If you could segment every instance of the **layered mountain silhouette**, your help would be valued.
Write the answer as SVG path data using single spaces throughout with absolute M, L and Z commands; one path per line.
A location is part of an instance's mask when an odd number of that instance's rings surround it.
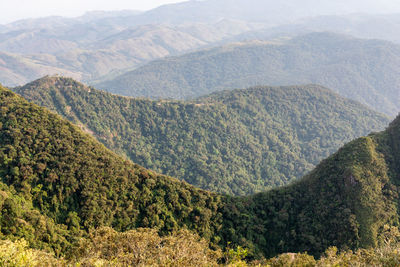
M 356 100 L 390 116 L 395 116 L 400 109 L 399 102 L 400 46 L 386 41 L 356 39 L 351 37 L 329 33 L 312 33 L 289 40 L 272 43 L 247 43 L 221 47 L 155 61 L 113 79 L 96 85 L 99 88 L 115 93 L 130 96 L 143 96 L 157 98 L 177 98 L 181 99 L 195 97 L 219 90 L 245 87 L 264 84 L 273 85 L 285 85 L 315 83 L 331 88 L 343 96 Z
M 91 13 L 81 17 L 75 18 L 51 17 L 39 19 L 24 20 L 5 25 L 0 31 L 0 67 L 2 71 L 0 82 L 8 86 L 22 85 L 30 81 L 46 75 L 52 75 L 59 74 L 73 77 L 82 81 L 96 81 L 109 78 L 138 66 L 151 60 L 171 55 L 175 55 L 211 45 L 225 39 L 247 31 L 259 29 L 261 25 L 243 21 L 224 19 L 208 23 L 193 23 L 182 25 L 150 24 L 131 24 L 128 19 L 134 16 L 135 12 L 122 11 L 124 12 L 103 12 Z

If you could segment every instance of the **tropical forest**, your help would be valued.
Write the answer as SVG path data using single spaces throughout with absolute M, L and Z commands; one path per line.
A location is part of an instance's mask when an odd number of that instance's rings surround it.
M 102 0 L 79 2 L 5 0 L 0 6 L 0 266 L 11 267 L 61 266 L 65 267 L 158 266 L 279 267 L 400 266 L 400 38 L 400 4 L 393 0 L 373 1 L 331 1 L 211 0 L 130 2 Z

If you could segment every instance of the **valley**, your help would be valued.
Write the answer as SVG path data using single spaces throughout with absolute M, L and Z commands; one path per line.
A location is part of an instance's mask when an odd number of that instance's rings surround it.
M 20 267 L 53 266 L 197 266 L 258 267 L 400 266 L 400 195 L 400 45 L 397 33 L 400 25 L 400 4 L 392 0 L 284 1 L 257 0 L 125 1 L 79 1 L 58 2 L 3 0 L 0 11 L 0 49 L 0 266 Z

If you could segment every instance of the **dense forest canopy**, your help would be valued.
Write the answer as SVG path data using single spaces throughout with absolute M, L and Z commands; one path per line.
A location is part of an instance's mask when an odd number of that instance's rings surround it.
M 165 233 L 171 232 L 185 226 L 210 239 L 214 239 L 214 233 L 221 223 L 221 216 L 218 211 L 221 204 L 220 196 L 197 189 L 192 186 L 147 170 L 110 152 L 101 144 L 75 126 L 49 111 L 27 102 L 21 97 L 3 88 L 0 88 L 0 100 L 2 104 L 0 111 L 0 175 L 3 183 L 12 188 L 9 189 L 18 201 L 11 199 L 2 203 L 1 231 L 5 234 L 25 237 L 33 233 L 25 233 L 24 225 L 15 214 L 23 213 L 30 221 L 35 214 L 29 215 L 24 204 L 20 204 L 19 198 L 23 198 L 52 222 L 68 226 L 64 230 L 72 234 L 76 230 L 86 230 L 103 226 L 111 226 L 116 230 L 122 231 L 142 227 L 156 228 Z M 53 244 L 54 240 L 53 234 L 48 233 L 41 241 Z M 30 227 L 28 231 L 37 231 Z M 4 195 L 11 194 L 5 191 Z M 13 224 L 6 228 L 7 224 Z
M 156 228 L 159 234 L 169 234 L 185 228 L 191 229 L 215 245 L 246 246 L 251 257 L 264 256 L 274 256 L 283 252 L 307 252 L 317 256 L 333 245 L 340 249 L 376 246 L 383 242 L 383 232 L 398 224 L 398 182 L 400 146 L 400 117 L 391 123 L 387 130 L 354 140 L 320 163 L 314 170 L 297 182 L 287 186 L 245 197 L 235 197 L 223 196 L 197 189 L 187 184 L 145 169 L 112 153 L 102 145 L 70 123 L 42 108 L 30 103 L 6 89 L 0 87 L 0 100 L 2 104 L 0 111 L 0 175 L 2 179 L 0 229 L 3 237 L 14 239 L 22 237 L 27 239 L 33 247 L 44 248 L 65 255 L 75 246 L 79 237 L 96 239 L 96 235 L 88 236 L 88 230 L 109 225 L 119 232 L 140 227 Z M 112 231 L 98 230 L 111 238 L 118 238 L 118 234 Z M 97 245 L 89 240 L 87 244 Z
M 55 111 L 92 134 L 109 148 L 148 168 L 180 179 L 201 188 L 218 192 L 239 195 L 251 194 L 286 184 L 304 175 L 318 163 L 346 142 L 373 131 L 381 130 L 389 122 L 388 118 L 357 103 L 343 98 L 327 89 L 316 85 L 281 87 L 258 87 L 249 89 L 220 92 L 188 102 L 174 101 L 154 101 L 122 97 L 105 93 L 83 85 L 71 79 L 58 77 L 46 77 L 20 87 L 12 89 L 30 101 Z

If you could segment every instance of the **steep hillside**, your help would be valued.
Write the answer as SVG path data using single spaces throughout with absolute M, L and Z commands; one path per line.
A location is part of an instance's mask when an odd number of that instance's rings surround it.
M 255 243 L 265 253 L 272 255 L 280 252 L 307 251 L 312 254 L 317 254 L 327 247 L 333 245 L 343 248 L 374 247 L 385 242 L 383 234 L 393 225 L 398 232 L 399 214 L 398 210 L 399 200 L 399 193 L 400 116 L 389 127 L 386 131 L 360 138 L 347 144 L 336 153 L 320 163 L 311 173 L 298 182 L 289 186 L 241 199 L 238 203 L 227 205 L 223 229 L 227 229 L 234 242 L 247 239 Z M 232 216 L 229 223 L 228 216 Z
M 233 246 L 239 244 L 248 247 L 252 255 L 274 256 L 279 253 L 307 251 L 311 254 L 318 255 L 330 246 L 335 245 L 340 249 L 375 246 L 384 241 L 384 232 L 399 224 L 398 205 L 399 201 L 400 117 L 390 124 L 386 131 L 357 139 L 344 146 L 339 151 L 320 163 L 311 173 L 291 185 L 246 197 L 234 197 L 221 196 L 203 191 L 186 184 L 144 169 L 115 155 L 70 123 L 0 87 L 0 176 L 2 180 L 0 196 L 1 228 L 2 237 L 12 239 L 26 236 L 33 246 L 63 253 L 71 252 L 71 247 L 79 236 L 87 236 L 87 230 L 103 226 L 112 226 L 117 230 L 127 230 L 144 226 L 154 228 L 165 234 L 184 227 L 194 230 L 215 243 Z M 110 255 L 118 255 L 117 260 L 128 259 L 132 254 L 124 254 L 137 238 L 146 244 L 148 238 L 165 245 L 179 247 L 179 237 L 191 240 L 196 237 L 179 232 L 170 239 L 160 240 L 155 231 L 141 230 L 120 234 L 109 228 L 102 228 L 90 234 L 90 239 L 83 242 L 80 252 L 89 254 L 81 255 L 74 253 L 75 257 L 103 257 L 110 261 Z M 7 248 L 14 247 L 20 243 L 8 242 Z
M 331 88 L 344 96 L 358 101 L 391 116 L 395 116 L 400 109 L 400 89 L 400 46 L 386 41 L 354 39 L 350 37 L 328 33 L 315 33 L 306 35 L 281 43 L 251 43 L 227 46 L 154 61 L 146 65 L 108 81 L 95 85 L 99 88 L 115 93 L 130 96 L 143 96 L 157 98 L 175 98 L 179 99 L 196 97 L 218 90 L 252 86 L 261 84 L 276 85 L 283 85 L 315 83 Z
M 374 131 L 381 130 L 388 122 L 387 118 L 355 102 L 342 98 L 328 90 L 319 86 L 263 87 L 217 93 L 192 102 L 156 101 L 133 99 L 112 95 L 85 86 L 71 79 L 56 77 L 47 77 L 13 90 L 29 100 L 57 112 L 93 135 L 109 148 L 150 169 L 182 179 L 189 183 L 207 190 L 238 195 L 250 194 L 286 184 L 302 176 L 312 169 L 321 159 L 327 156 L 347 141 Z
M 64 251 L 69 247 L 59 245 L 57 236 L 69 235 L 77 239 L 80 230 L 87 230 L 103 226 L 111 226 L 118 231 L 144 227 L 156 228 L 163 234 L 185 227 L 192 229 L 208 239 L 214 240 L 214 233 L 221 225 L 221 216 L 219 212 L 221 201 L 219 196 L 195 188 L 185 183 L 149 171 L 120 157 L 109 151 L 102 145 L 70 123 L 40 107 L 30 103 L 0 86 L 0 172 L 1 182 L 10 187 L 10 191 L 18 202 L 14 204 L 15 200 L 6 201 L 9 190 L 1 193 L 1 231 L 3 235 L 28 236 L 35 246 L 40 246 L 36 239 Z M 60 233 L 53 223 L 63 225 Z M 26 199 L 29 204 L 24 204 L 20 199 Z M 40 218 L 40 214 L 50 222 Z

